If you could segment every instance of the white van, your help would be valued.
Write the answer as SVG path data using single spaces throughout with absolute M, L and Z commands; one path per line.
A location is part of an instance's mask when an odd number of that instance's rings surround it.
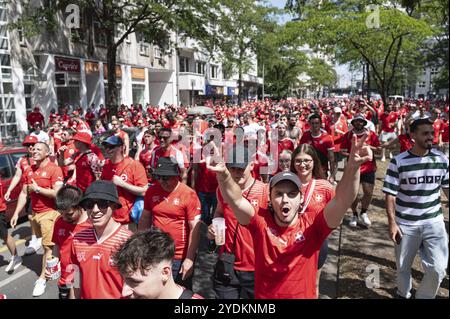
M 402 103 L 404 102 L 404 96 L 397 95 L 393 95 L 388 97 L 390 102 L 392 100 L 399 101 Z

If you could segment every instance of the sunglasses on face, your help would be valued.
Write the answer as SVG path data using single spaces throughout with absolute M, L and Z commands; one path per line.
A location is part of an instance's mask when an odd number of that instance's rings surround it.
M 113 145 L 105 144 L 104 147 L 105 149 L 110 150 L 118 147 L 118 145 Z
M 96 204 L 100 210 L 108 209 L 109 205 L 110 202 L 106 200 L 94 200 L 88 199 L 83 203 L 83 207 L 87 210 L 92 210 Z
M 156 180 L 168 181 L 171 177 L 172 176 L 167 176 L 153 175 L 153 178 Z
M 159 140 L 164 139 L 165 140 L 170 138 L 170 136 L 158 136 L 158 139 L 161 139 Z

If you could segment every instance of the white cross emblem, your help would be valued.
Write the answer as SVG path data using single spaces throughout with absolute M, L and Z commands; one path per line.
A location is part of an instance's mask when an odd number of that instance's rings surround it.
M 305 240 L 304 235 L 300 232 L 298 232 L 295 237 L 295 242 L 300 242 Z
M 323 196 L 320 194 L 316 194 L 315 198 L 317 202 L 322 202 Z
M 173 202 L 173 204 L 178 206 L 180 202 L 178 198 L 176 198 Z
M 251 204 L 255 207 L 259 206 L 258 205 L 258 200 L 254 199 L 251 201 Z
M 85 252 L 78 252 L 77 254 L 77 258 L 78 262 L 86 261 L 85 256 Z

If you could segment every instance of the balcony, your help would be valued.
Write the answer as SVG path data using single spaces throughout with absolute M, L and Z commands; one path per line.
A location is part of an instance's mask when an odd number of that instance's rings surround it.
M 179 90 L 189 90 L 204 91 L 205 89 L 205 75 L 201 74 L 194 73 L 188 72 L 180 72 L 179 75 Z

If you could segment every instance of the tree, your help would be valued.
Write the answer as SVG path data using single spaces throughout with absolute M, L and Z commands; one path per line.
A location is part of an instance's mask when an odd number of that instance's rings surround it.
M 174 31 L 183 36 L 198 40 L 207 50 L 212 51 L 216 37 L 212 33 L 212 29 L 208 28 L 209 22 L 216 20 L 216 16 L 218 1 L 214 0 L 86 0 L 80 0 L 75 3 L 79 6 L 81 12 L 86 15 L 88 22 L 84 32 L 90 32 L 93 18 L 97 21 L 106 39 L 108 75 L 108 88 L 107 99 L 108 107 L 112 109 L 110 113 L 115 113 L 117 106 L 118 97 L 115 71 L 116 65 L 117 49 L 131 33 L 138 32 L 147 43 L 158 45 L 163 52 L 170 49 L 170 33 Z M 53 32 L 58 25 L 56 15 L 65 13 L 65 8 L 74 1 L 70 0 L 61 0 L 57 2 L 48 0 L 43 1 L 42 6 L 38 8 L 31 7 L 30 2 L 22 0 L 25 10 L 21 18 L 11 25 L 15 28 L 21 27 L 27 35 L 36 35 L 42 32 Z M 122 32 L 117 39 L 115 35 L 120 27 Z
M 332 66 L 327 63 L 322 59 L 318 58 L 312 58 L 310 61 L 307 72 L 307 74 L 310 78 L 310 81 L 313 91 L 319 92 L 325 87 L 330 88 L 336 86 L 337 76 L 336 72 Z
M 257 3 L 253 0 L 243 0 L 239 1 L 231 0 L 223 0 L 221 3 L 223 11 L 221 17 L 218 21 L 219 29 L 222 35 L 221 40 L 222 61 L 225 66 L 226 70 L 230 73 L 237 70 L 238 76 L 238 84 L 239 88 L 238 103 L 241 103 L 243 95 L 243 74 L 247 73 L 253 66 L 256 58 L 255 54 L 258 45 L 266 31 L 271 29 L 275 23 L 270 16 L 278 10 L 266 6 L 261 3 Z
M 288 4 L 301 15 L 299 21 L 289 23 L 289 27 L 296 29 L 298 33 L 305 34 L 309 45 L 315 49 L 334 55 L 340 63 L 358 62 L 367 63 L 370 68 L 370 75 L 374 80 L 382 97 L 384 103 L 387 103 L 387 98 L 397 75 L 401 56 L 415 53 L 426 38 L 433 34 L 433 29 L 424 21 L 414 16 L 417 5 L 416 1 L 393 2 L 361 1 L 347 0 L 337 1 L 325 0 L 297 1 L 291 0 Z

